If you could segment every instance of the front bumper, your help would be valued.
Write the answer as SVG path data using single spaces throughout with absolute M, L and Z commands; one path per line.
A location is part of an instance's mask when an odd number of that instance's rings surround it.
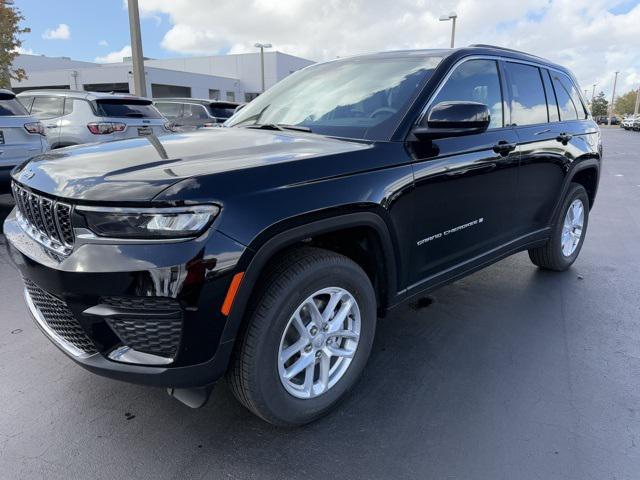
M 234 340 L 224 333 L 228 319 L 219 311 L 228 287 L 245 247 L 216 231 L 209 232 L 197 239 L 175 243 L 135 244 L 115 244 L 87 243 L 80 245 L 66 258 L 54 255 L 24 232 L 12 211 L 5 221 L 4 228 L 9 256 L 24 278 L 26 304 L 39 327 L 50 340 L 78 364 L 95 373 L 120 380 L 163 387 L 189 388 L 211 384 L 226 371 Z

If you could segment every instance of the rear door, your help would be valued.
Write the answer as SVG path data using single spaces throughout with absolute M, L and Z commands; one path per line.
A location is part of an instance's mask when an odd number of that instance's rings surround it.
M 474 101 L 487 105 L 491 114 L 491 125 L 485 133 L 412 143 L 415 179 L 415 234 L 412 259 L 412 282 L 414 286 L 429 281 L 437 275 L 465 265 L 493 249 L 506 244 L 514 239 L 515 223 L 513 204 L 516 198 L 516 184 L 519 159 L 516 134 L 506 123 L 506 106 L 503 101 L 501 78 L 498 61 L 491 59 L 469 59 L 455 68 L 429 105 L 434 106 L 441 102 L 460 101 Z
M 58 96 L 36 95 L 34 98 L 31 108 L 31 114 L 40 120 L 44 125 L 47 139 L 52 147 L 56 146 L 59 141 L 61 121 L 60 118 L 63 114 L 64 110 L 64 96 Z

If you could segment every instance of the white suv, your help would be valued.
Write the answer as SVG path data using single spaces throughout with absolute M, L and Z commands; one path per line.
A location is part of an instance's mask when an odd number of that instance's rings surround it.
M 47 138 L 52 148 L 95 142 L 109 141 L 151 135 L 160 136 L 171 132 L 165 118 L 152 104 L 151 100 L 126 94 L 119 94 L 51 89 L 53 90 L 35 90 L 23 92 L 17 95 L 29 112 L 44 123 Z
M 48 150 L 49 146 L 44 135 L 44 128 L 37 118 L 29 115 L 27 111 L 17 99 L 13 92 L 0 89 L 0 191 L 8 190 L 9 185 L 10 171 L 17 165 L 36 155 Z

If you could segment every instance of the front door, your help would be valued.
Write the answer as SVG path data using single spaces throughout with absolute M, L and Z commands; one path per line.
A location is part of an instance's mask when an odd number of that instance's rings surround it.
M 461 101 L 474 101 L 486 104 L 491 114 L 491 124 L 485 133 L 427 141 L 411 142 L 410 148 L 414 158 L 415 192 L 415 237 L 413 242 L 411 286 L 418 286 L 476 260 L 489 251 L 507 243 L 515 238 L 516 220 L 513 207 L 516 196 L 516 187 L 519 157 L 516 134 L 504 119 L 507 108 L 503 101 L 501 77 L 498 62 L 487 59 L 470 59 L 456 67 L 429 105 L 434 106 L 440 102 Z

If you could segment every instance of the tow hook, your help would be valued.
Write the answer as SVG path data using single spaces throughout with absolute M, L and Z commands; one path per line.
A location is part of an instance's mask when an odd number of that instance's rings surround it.
M 195 388 L 167 388 L 168 395 L 178 400 L 187 406 L 194 409 L 203 407 L 207 402 L 213 389 L 213 385 Z

